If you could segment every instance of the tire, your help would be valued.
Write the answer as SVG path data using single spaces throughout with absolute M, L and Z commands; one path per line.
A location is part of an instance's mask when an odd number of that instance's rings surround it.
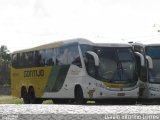
M 52 100 L 54 104 L 68 104 L 69 102 L 69 100 L 65 99 L 54 99 Z
M 35 95 L 34 88 L 31 87 L 29 90 L 29 92 L 28 92 L 30 104 L 42 104 L 43 100 L 36 98 Z
M 99 99 L 95 100 L 96 105 L 97 104 L 99 104 L 102 105 L 100 104 L 106 105 L 110 105 L 111 104 L 111 100 L 107 99 Z
M 39 98 L 36 98 L 34 104 L 42 104 L 43 102 L 43 100 Z
M 29 98 L 27 91 L 25 87 L 23 87 L 21 91 L 21 96 L 23 100 L 24 104 L 29 104 L 30 103 Z
M 83 96 L 83 92 L 81 86 L 80 88 L 79 86 L 75 88 L 75 103 L 78 104 L 85 104 L 86 102 L 86 101 Z
M 95 103 L 98 104 L 105 104 L 105 101 L 100 99 L 99 100 L 95 100 Z

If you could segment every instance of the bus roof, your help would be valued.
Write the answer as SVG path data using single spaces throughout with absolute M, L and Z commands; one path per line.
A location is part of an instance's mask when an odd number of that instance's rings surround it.
M 131 45 L 127 43 L 96 43 L 93 45 L 97 46 L 102 47 L 131 47 Z
M 95 46 L 108 47 L 131 47 L 131 45 L 125 42 L 115 42 L 111 40 L 110 41 L 106 41 L 106 43 L 99 43 L 99 40 L 97 39 L 92 40 L 94 39 L 91 40 L 95 42 L 91 42 L 90 40 L 82 38 L 74 38 L 76 39 L 63 40 L 51 43 L 46 44 L 31 48 L 27 49 L 20 50 L 12 52 L 14 53 L 13 54 L 15 53 L 26 52 L 40 50 L 42 50 L 48 48 L 48 49 L 51 48 L 56 48 L 62 46 L 64 46 L 70 44 L 77 43 L 82 44 L 86 44 Z M 98 44 L 97 42 L 98 40 Z
M 142 40 L 138 41 L 132 44 L 135 45 L 140 45 L 144 47 L 149 46 L 160 46 L 160 38 L 151 38 L 153 39 Z
M 92 44 L 92 42 L 86 39 L 81 38 L 78 38 L 74 39 L 62 40 L 50 43 L 46 44 L 31 48 L 27 49 L 25 49 L 12 52 L 14 53 L 25 52 L 40 50 L 48 48 L 48 49 L 51 48 L 55 48 L 69 44 L 75 43 L 84 44 Z
M 100 46 L 104 47 L 102 46 L 107 47 L 131 47 L 131 45 L 127 42 L 121 39 L 113 38 L 107 38 L 103 37 L 105 38 L 101 37 L 99 38 L 91 38 L 91 39 L 95 44 L 96 46 Z

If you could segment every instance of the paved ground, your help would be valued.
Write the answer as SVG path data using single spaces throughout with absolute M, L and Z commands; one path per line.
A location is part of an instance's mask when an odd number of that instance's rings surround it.
M 94 120 L 117 119 L 129 119 L 133 118 L 138 119 L 148 119 L 152 120 L 153 119 L 157 120 L 160 119 L 160 106 L 153 105 L 147 106 L 137 105 L 133 106 L 127 105 L 120 105 L 122 106 L 116 105 L 0 105 L 0 119 L 5 120 L 36 120 L 40 119 L 45 120 L 69 120 L 74 119 L 79 120 L 83 119 L 86 120 L 90 120 L 94 119 Z

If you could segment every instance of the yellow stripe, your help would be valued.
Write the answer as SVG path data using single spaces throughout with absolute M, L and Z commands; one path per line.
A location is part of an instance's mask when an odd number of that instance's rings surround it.
M 121 88 L 125 85 L 121 84 L 116 84 L 105 82 L 103 82 L 104 85 L 108 87 L 115 88 Z

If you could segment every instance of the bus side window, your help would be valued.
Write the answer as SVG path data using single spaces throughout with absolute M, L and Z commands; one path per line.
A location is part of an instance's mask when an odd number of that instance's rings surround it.
M 46 52 L 46 65 L 49 66 L 54 66 L 55 61 L 54 60 L 55 55 L 54 54 L 54 49 L 47 49 Z
M 87 58 L 85 62 L 86 68 L 87 71 L 90 76 L 95 77 L 96 77 L 96 72 L 94 60 L 93 56 L 92 56 L 88 54 L 86 54 L 86 58 Z
M 17 54 L 13 54 L 12 57 L 12 66 L 15 68 L 17 68 Z
M 64 54 L 64 47 L 59 47 L 61 48 L 57 48 L 56 51 L 57 55 L 56 56 L 56 64 L 59 65 L 64 65 L 64 64 L 67 59 Z
M 73 64 L 81 68 L 82 68 L 82 66 L 81 62 L 80 57 L 78 57 L 71 63 Z
M 69 64 L 73 64 L 78 66 L 78 67 L 82 68 L 82 66 L 80 57 L 78 49 L 78 45 L 73 45 L 69 47 L 68 60 Z
M 17 66 L 16 64 L 17 68 L 20 68 L 20 53 L 17 53 Z
M 29 62 L 28 67 L 33 67 L 34 59 L 34 52 L 29 52 L 28 55 L 28 64 Z
M 70 48 L 70 46 L 64 46 L 57 49 L 57 58 L 56 63 L 59 65 L 67 65 L 71 64 L 71 55 L 69 50 Z
M 20 53 L 19 58 L 19 67 L 21 68 L 25 67 L 25 57 L 24 53 Z
M 41 67 L 46 65 L 46 51 L 44 50 L 40 50 L 39 52 L 40 56 L 39 59 L 40 57 L 39 64 Z
M 34 63 L 35 67 L 40 67 L 41 65 L 41 55 L 39 51 L 35 51 L 35 56 Z

